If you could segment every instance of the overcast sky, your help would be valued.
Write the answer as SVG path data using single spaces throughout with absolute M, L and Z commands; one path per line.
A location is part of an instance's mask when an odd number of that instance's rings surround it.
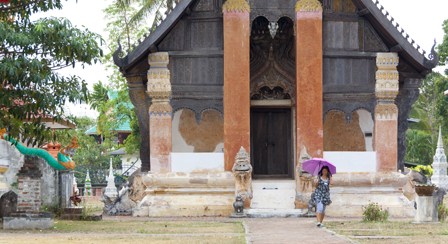
M 435 38 L 438 43 L 442 42 L 443 36 L 442 24 L 445 19 L 448 19 L 448 0 L 380 0 L 380 2 L 390 14 L 419 45 L 429 53 Z M 73 25 L 80 27 L 84 26 L 90 30 L 106 37 L 104 30 L 106 26 L 103 10 L 113 0 L 69 0 L 68 2 L 64 2 L 64 6 L 63 10 L 50 12 L 44 14 L 52 16 L 65 17 L 71 21 Z M 63 72 L 67 74 L 76 74 L 84 78 L 90 84 L 96 83 L 100 80 L 107 83 L 107 75 L 105 69 L 100 65 L 95 65 L 81 70 L 80 66 L 74 70 L 68 68 Z M 70 107 L 71 112 L 75 110 L 77 115 L 84 115 L 95 116 L 95 113 L 90 112 L 78 104 Z M 438 68 L 437 71 L 443 71 L 443 68 Z

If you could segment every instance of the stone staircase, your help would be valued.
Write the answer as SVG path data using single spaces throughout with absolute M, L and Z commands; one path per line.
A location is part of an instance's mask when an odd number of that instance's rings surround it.
M 295 209 L 294 201 L 295 199 L 295 180 L 281 180 L 278 179 L 274 180 L 252 180 L 253 196 L 251 203 L 251 208 L 244 211 L 247 217 L 259 218 L 268 217 L 309 217 L 307 210 Z
M 294 209 L 295 191 L 295 180 L 252 180 L 253 194 L 253 198 L 251 204 L 251 209 Z

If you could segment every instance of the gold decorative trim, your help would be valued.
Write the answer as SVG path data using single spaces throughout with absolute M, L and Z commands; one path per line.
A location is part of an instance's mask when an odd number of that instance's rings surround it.
M 317 0 L 298 0 L 295 6 L 295 11 L 298 12 L 322 12 L 322 7 L 321 3 Z
M 396 105 L 394 104 L 378 104 L 375 109 L 375 116 L 376 120 L 397 120 L 398 116 L 398 109 Z
M 377 69 L 386 70 L 395 70 L 399 63 L 399 57 L 397 53 L 396 53 L 390 52 L 392 53 L 377 53 L 376 62 L 376 66 L 379 68 Z
M 228 0 L 222 5 L 223 12 L 250 12 L 250 6 L 246 0 Z

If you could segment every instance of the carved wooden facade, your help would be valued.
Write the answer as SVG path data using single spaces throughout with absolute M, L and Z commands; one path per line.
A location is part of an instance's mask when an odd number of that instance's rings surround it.
M 412 104 L 417 99 L 420 82 L 437 63 L 437 57 L 433 50 L 432 56 L 428 58 L 391 17 L 377 1 L 367 0 L 323 0 L 323 53 L 323 117 L 331 110 L 342 111 L 349 122 L 354 111 L 361 109 L 369 111 L 373 117 L 376 103 L 375 90 L 376 57 L 378 52 L 397 52 L 400 59 L 397 69 L 399 73 L 399 91 L 395 102 L 398 108 L 398 168 L 402 167 L 404 162 L 406 121 Z M 146 91 L 148 65 L 147 58 L 150 52 L 168 52 L 170 58 L 168 68 L 171 73 L 171 86 L 172 90 L 171 105 L 174 111 L 185 108 L 195 111 L 197 121 L 201 121 L 201 114 L 204 110 L 213 109 L 223 113 L 223 19 L 222 8 L 223 0 L 181 0 L 146 38 L 136 47 L 127 54 L 123 54 L 121 48 L 115 53 L 114 60 L 128 81 L 131 99 L 136 109 L 142 134 L 142 147 L 149 148 L 147 112 L 151 103 Z M 295 34 L 294 25 L 296 0 L 249 0 L 251 28 L 250 61 L 250 96 L 252 100 L 281 99 L 291 99 L 293 104 L 296 96 L 295 71 Z M 149 170 L 149 152 L 145 149 L 141 151 L 143 171 Z

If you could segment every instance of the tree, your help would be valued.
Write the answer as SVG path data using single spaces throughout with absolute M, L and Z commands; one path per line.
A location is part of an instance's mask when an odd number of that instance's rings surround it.
M 140 146 L 140 134 L 136 115 L 129 97 L 128 88 L 126 81 L 114 64 L 112 56 L 118 46 L 117 40 L 122 40 L 122 45 L 128 49 L 134 44 L 136 44 L 138 39 L 148 32 L 148 28 L 144 25 L 140 26 L 130 24 L 131 17 L 137 12 L 138 4 L 117 0 L 104 10 L 108 20 L 107 29 L 108 35 L 107 39 L 109 52 L 105 54 L 103 60 L 108 70 L 112 72 L 108 77 L 109 85 L 105 85 L 100 82 L 94 85 L 94 91 L 91 96 L 91 107 L 99 111 L 99 116 L 97 122 L 98 131 L 104 139 L 102 145 L 107 148 L 112 149 L 116 149 L 117 145 L 114 141 L 116 134 L 114 130 L 117 124 L 121 124 L 126 122 L 130 123 L 132 131 L 125 141 L 124 146 L 127 153 L 133 153 L 139 150 Z M 107 92 L 114 95 L 112 98 L 104 98 L 105 93 L 107 97 Z
M 413 106 L 411 112 L 411 117 L 419 119 L 419 122 L 411 125 L 407 132 L 406 142 L 407 146 L 406 157 L 406 161 L 421 164 L 431 164 L 437 142 L 438 129 L 440 125 L 444 135 L 448 135 L 448 110 L 448 97 L 444 96 L 444 91 L 448 89 L 448 77 L 436 72 L 430 74 L 423 80 L 419 97 Z
M 443 41 L 438 47 L 438 51 L 440 58 L 440 64 L 443 65 L 447 63 L 448 55 L 448 19 L 444 21 L 442 26 L 445 34 L 444 33 Z
M 125 18 L 125 22 L 126 29 L 123 29 L 129 33 L 129 29 L 137 29 L 139 25 L 143 24 L 148 22 L 148 18 L 151 13 L 155 14 L 154 15 L 153 23 L 158 23 L 162 19 L 161 9 L 172 8 L 175 0 L 116 0 L 116 4 L 123 9 L 132 8 L 134 11 L 126 13 L 127 17 Z M 129 37 L 126 42 L 131 43 L 131 39 Z M 136 9 L 131 7 L 136 6 Z
M 0 4 L 0 57 L 0 127 L 7 127 L 11 136 L 16 137 L 20 135 L 23 139 L 27 139 L 35 143 L 45 141 L 51 134 L 40 122 L 40 118 L 50 116 L 58 120 L 63 116 L 65 102 L 79 102 L 87 100 L 88 92 L 86 82 L 77 76 L 66 77 L 56 71 L 69 66 L 91 64 L 99 61 L 102 54 L 98 41 L 102 43 L 102 38 L 98 35 L 87 30 L 75 28 L 66 18 L 43 18 L 33 21 L 29 18 L 36 12 L 43 12 L 53 9 L 62 9 L 62 0 L 10 0 L 8 4 Z M 33 123 L 22 123 L 25 121 L 33 121 Z

